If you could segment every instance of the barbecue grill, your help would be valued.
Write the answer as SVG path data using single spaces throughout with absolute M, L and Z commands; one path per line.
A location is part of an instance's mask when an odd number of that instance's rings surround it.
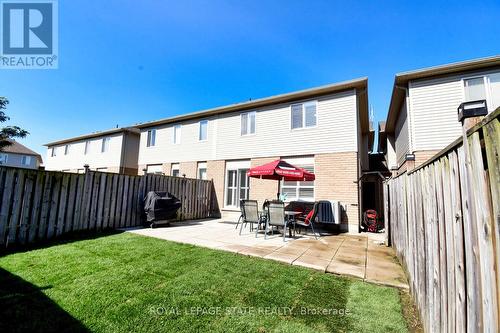
M 144 202 L 144 210 L 146 214 L 146 220 L 149 225 L 153 228 L 160 224 L 168 224 L 173 220 L 177 219 L 177 212 L 182 204 L 180 200 L 171 194 L 167 192 L 160 192 L 150 191 L 146 196 Z

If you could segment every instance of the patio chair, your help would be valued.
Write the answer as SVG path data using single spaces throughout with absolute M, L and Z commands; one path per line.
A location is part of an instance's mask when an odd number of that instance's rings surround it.
M 284 202 L 269 202 L 267 206 L 267 211 L 268 211 L 266 224 L 265 235 L 265 240 L 267 237 L 269 227 L 273 228 L 274 226 L 279 227 L 283 227 L 283 241 L 285 241 L 286 231 L 287 227 L 291 227 L 291 223 L 286 219 L 285 214 Z
M 307 228 L 310 227 L 315 237 L 315 239 L 319 239 L 318 238 L 314 229 L 314 224 L 316 221 L 320 207 L 320 204 L 317 202 L 315 202 L 313 208 L 308 214 L 305 218 L 300 217 L 296 219 L 295 223 L 296 227 L 297 225 L 303 228 Z
M 253 224 L 257 224 L 256 233 L 256 238 L 260 224 L 265 222 L 263 218 L 258 211 L 258 204 L 256 200 L 242 200 L 240 204 L 242 214 L 240 230 L 240 236 L 243 228 L 246 224 L 250 223 L 250 231 L 253 231 Z

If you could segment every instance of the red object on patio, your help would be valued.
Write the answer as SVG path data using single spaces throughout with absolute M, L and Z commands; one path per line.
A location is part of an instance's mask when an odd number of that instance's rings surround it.
M 291 181 L 314 181 L 315 177 L 314 173 L 309 172 L 304 169 L 294 166 L 282 160 L 275 160 L 275 161 L 259 166 L 252 168 L 247 171 L 247 176 L 255 178 L 277 180 L 279 181 L 278 186 L 278 190 L 280 187 L 280 180 Z M 279 193 L 277 193 L 277 197 L 279 200 Z
M 275 160 L 275 161 L 259 166 L 252 168 L 248 170 L 247 175 L 250 177 L 265 179 L 281 180 L 290 181 L 314 181 L 315 177 L 314 173 L 309 172 L 301 168 L 296 167 L 282 160 Z

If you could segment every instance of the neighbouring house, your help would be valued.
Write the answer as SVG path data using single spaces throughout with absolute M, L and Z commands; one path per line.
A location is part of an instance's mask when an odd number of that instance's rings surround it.
M 379 124 L 380 137 L 378 150 L 385 154 L 388 168 L 396 175 L 420 165 L 462 135 L 462 127 L 458 120 L 458 113 L 457 109 L 461 103 L 480 100 L 485 101 L 490 112 L 500 106 L 500 56 L 496 56 L 423 69 L 397 74 L 395 78 L 389 110 L 386 122 Z
M 46 144 L 47 148 L 47 153 L 45 166 L 46 170 L 53 170 L 69 172 L 84 173 L 84 165 L 88 165 L 91 170 L 106 172 L 128 174 L 138 174 L 137 160 L 139 151 L 140 131 L 132 127 L 126 127 L 124 128 L 117 128 L 105 131 L 93 133 L 72 138 L 56 141 Z
M 281 192 L 286 193 L 288 201 L 294 200 L 313 201 L 326 199 L 343 203 L 345 228 L 349 226 L 352 231 L 358 231 L 362 195 L 360 177 L 368 168 L 368 154 L 373 144 L 373 133 L 370 129 L 368 113 L 367 78 L 354 80 L 211 109 L 136 125 L 141 132 L 138 164 L 140 171 L 213 180 L 217 201 L 223 217 L 239 218 L 239 199 L 257 199 L 261 205 L 265 199 L 274 199 L 278 190 L 278 182 L 247 177 L 246 173 L 249 168 L 279 159 L 284 159 L 292 164 L 314 172 L 316 176 L 315 182 L 281 182 Z
M 14 140 L 7 140 L 11 142 L 11 145 L 4 147 L 2 151 L 0 151 L 0 166 L 4 166 L 24 168 L 33 169 L 38 169 L 42 163 L 42 157 L 37 153 L 16 141 Z

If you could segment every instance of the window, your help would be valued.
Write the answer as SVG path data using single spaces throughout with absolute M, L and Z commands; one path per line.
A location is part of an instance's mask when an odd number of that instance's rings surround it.
M 245 135 L 254 134 L 255 132 L 255 128 L 256 112 L 247 112 L 249 113 L 245 113 L 241 114 L 241 135 Z
M 208 120 L 203 120 L 199 122 L 199 141 L 206 141 L 208 136 Z
M 175 144 L 179 144 L 181 139 L 181 125 L 175 125 L 173 129 L 173 143 Z
M 109 149 L 109 145 L 110 139 L 108 136 L 107 138 L 103 138 L 102 140 L 102 144 L 101 151 L 103 153 L 108 151 Z
M 22 163 L 20 163 L 24 166 L 29 166 L 31 163 L 31 156 L 22 156 Z
M 180 175 L 179 164 L 172 164 L 171 171 L 171 176 L 175 177 L 179 177 Z
M 70 145 L 68 144 L 66 145 L 65 146 L 64 154 L 67 155 L 69 154 L 70 149 Z
M 57 154 L 56 149 L 57 151 L 56 147 L 52 147 L 51 152 L 51 157 L 55 157 Z
M 146 170 L 147 173 L 150 174 L 163 174 L 163 169 L 162 164 L 150 164 L 152 165 L 147 165 Z
M 91 141 L 86 141 L 85 143 L 85 147 L 84 154 L 88 154 L 90 151 L 90 147 Z
M 248 169 L 235 169 L 233 170 L 227 170 L 226 193 L 226 206 L 239 207 L 240 200 L 244 200 L 249 198 L 249 178 L 247 174 Z
M 7 163 L 8 159 L 8 155 L 4 153 L 0 153 L 0 165 L 5 164 Z
M 283 181 L 281 191 L 286 197 L 286 201 L 296 201 L 294 200 L 303 201 L 314 201 L 314 181 Z M 314 161 L 308 162 L 311 164 L 305 164 L 295 163 L 294 164 L 292 160 L 290 163 L 296 166 L 304 169 L 311 172 L 314 172 Z
M 147 147 L 155 146 L 156 136 L 156 129 L 152 129 L 147 131 Z
M 197 174 L 197 178 L 202 180 L 206 180 L 207 178 L 207 166 L 206 162 L 199 162 L 198 165 L 197 170 L 198 170 Z
M 497 110 L 496 109 L 496 108 L 500 107 L 500 73 L 494 73 L 489 76 L 490 94 L 491 100 L 488 106 L 491 111 Z
M 316 118 L 316 113 L 317 103 L 318 102 L 314 101 L 304 103 L 291 105 L 291 128 L 294 129 L 312 127 L 316 126 L 317 121 Z
M 484 77 L 478 77 L 476 78 L 464 79 L 465 96 L 465 100 L 466 102 L 470 101 L 485 100 L 486 98 L 486 92 L 485 88 Z

